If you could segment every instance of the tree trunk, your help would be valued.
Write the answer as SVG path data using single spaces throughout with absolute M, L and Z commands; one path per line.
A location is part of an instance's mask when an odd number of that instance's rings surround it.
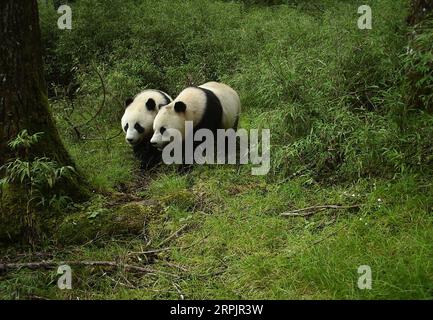
M 40 140 L 30 151 L 32 157 L 39 156 L 45 156 L 57 161 L 61 166 L 74 164 L 63 144 L 51 115 L 47 97 L 47 92 L 43 69 L 40 29 L 37 4 L 37 0 L 0 0 L 0 7 L 0 137 L 0 166 L 14 155 L 12 150 L 8 147 L 7 143 L 25 128 L 31 134 L 38 132 L 45 132 Z M 82 178 L 77 178 L 77 180 L 69 182 L 69 186 L 63 186 L 73 198 L 83 195 L 82 181 L 76 181 Z
M 2 0 L 0 6 L 2 15 L 0 23 L 1 51 L 0 63 L 1 69 L 0 131 L 0 165 L 12 156 L 12 152 L 7 146 L 7 142 L 18 134 L 21 130 L 26 129 L 31 133 L 44 132 L 42 141 L 46 141 L 43 146 L 39 145 L 40 150 L 34 151 L 39 155 L 44 154 L 63 163 L 71 163 L 68 155 L 60 140 L 49 111 L 42 65 L 42 59 L 40 43 L 40 34 L 36 0 L 26 1 Z

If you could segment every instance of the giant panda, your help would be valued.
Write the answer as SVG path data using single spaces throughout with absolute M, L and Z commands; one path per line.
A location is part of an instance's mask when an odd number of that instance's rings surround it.
M 193 133 L 202 128 L 210 129 L 215 136 L 217 129 L 237 129 L 241 107 L 240 98 L 236 91 L 226 84 L 215 82 L 209 82 L 197 87 L 189 87 L 185 89 L 170 103 L 161 110 L 157 115 L 153 124 L 153 136 L 150 141 L 152 145 L 161 150 L 170 142 L 162 138 L 165 131 L 171 129 L 176 129 L 181 133 L 183 141 L 185 138 L 185 121 L 193 121 Z
M 121 120 L 121 125 L 125 135 L 125 139 L 128 144 L 133 147 L 134 154 L 141 162 L 141 167 L 145 169 L 149 168 L 159 162 L 161 155 L 159 151 L 150 144 L 150 140 L 153 134 L 153 123 L 156 116 L 160 109 L 171 102 L 172 98 L 164 92 L 152 89 L 147 89 L 136 95 L 135 98 L 128 98 L 125 102 L 125 110 Z

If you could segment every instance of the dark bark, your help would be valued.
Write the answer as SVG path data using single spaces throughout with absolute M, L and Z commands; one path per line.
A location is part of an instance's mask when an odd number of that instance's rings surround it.
M 29 133 L 44 132 L 39 142 L 30 149 L 31 156 L 46 156 L 56 161 L 61 165 L 73 165 L 73 162 L 63 144 L 61 140 L 50 111 L 47 96 L 47 90 L 43 72 L 41 41 L 37 4 L 37 0 L 0 0 L 0 123 L 0 166 L 14 156 L 13 152 L 6 144 L 24 129 L 27 129 Z M 81 177 L 63 186 L 73 198 L 83 195 L 83 191 Z

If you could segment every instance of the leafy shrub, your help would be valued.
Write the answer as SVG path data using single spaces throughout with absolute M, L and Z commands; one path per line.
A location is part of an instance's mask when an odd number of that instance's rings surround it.
M 43 133 L 36 133 L 31 135 L 24 129 L 18 136 L 9 143 L 9 147 L 16 152 L 16 157 L 10 160 L 0 167 L 0 171 L 5 172 L 4 177 L 0 181 L 0 187 L 2 191 L 2 197 L 8 187 L 13 186 L 15 191 L 24 192 L 26 200 L 25 209 L 25 213 L 22 218 L 24 227 L 30 242 L 34 241 L 37 234 L 36 214 L 36 210 L 45 207 L 58 210 L 66 205 L 68 198 L 57 193 L 55 189 L 57 183 L 62 179 L 70 177 L 75 171 L 73 167 L 69 166 L 59 166 L 56 162 L 44 157 L 30 158 L 29 149 L 39 141 Z
M 428 18 L 428 17 L 412 29 L 413 38 L 407 48 L 407 52 L 404 58 L 405 68 L 408 74 L 409 81 L 408 96 L 408 104 L 415 108 L 433 111 L 433 26 L 433 15 Z

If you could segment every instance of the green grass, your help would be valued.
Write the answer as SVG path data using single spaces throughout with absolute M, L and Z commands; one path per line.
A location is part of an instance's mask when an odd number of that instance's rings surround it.
M 6 299 L 39 297 L 69 299 L 178 299 L 182 296 L 191 299 L 433 299 L 433 253 L 432 116 L 421 109 L 408 108 L 405 64 L 419 65 L 405 54 L 407 29 L 404 20 L 407 14 L 406 2 L 390 0 L 370 1 L 374 14 L 373 31 L 361 31 L 356 28 L 358 1 L 321 0 L 314 6 L 308 1 L 149 1 L 118 1 L 110 2 L 82 0 L 74 2 L 74 28 L 71 33 L 55 30 L 56 15 L 46 7 L 40 9 L 45 52 L 55 63 L 47 63 L 48 81 L 63 89 L 70 82 L 80 87 L 70 121 L 79 124 L 93 115 L 103 96 L 92 65 L 103 75 L 107 87 L 106 106 L 101 116 L 79 130 L 88 140 L 78 141 L 65 118 L 72 106 L 50 86 L 51 100 L 61 134 L 78 166 L 103 197 L 97 195 L 89 203 L 75 206 L 69 211 L 93 212 L 99 208 L 110 210 L 129 202 L 137 206 L 154 206 L 157 213 L 146 223 L 143 235 L 115 235 L 73 246 L 54 241 L 39 250 L 51 253 L 54 260 L 109 260 L 138 265 L 148 265 L 159 272 L 147 275 L 95 267 L 73 267 L 73 291 L 58 291 L 56 270 L 14 271 L 0 276 L 0 298 Z M 250 166 L 197 166 L 185 174 L 164 165 L 142 174 L 122 136 L 113 137 L 120 131 L 121 100 L 147 87 L 161 88 L 174 96 L 186 85 L 202 83 L 209 80 L 225 81 L 239 91 L 243 106 L 241 128 L 271 128 L 271 172 L 265 176 L 251 176 Z M 359 209 L 325 210 L 308 217 L 282 217 L 283 212 L 323 204 L 360 205 Z M 373 274 L 372 290 L 360 290 L 357 286 L 359 265 L 370 265 Z M 7 260 L 41 260 L 37 255 L 16 256 L 23 248 L 8 247 L 3 254 Z M 139 252 L 166 249 L 153 254 L 143 254 Z
M 159 244 L 171 234 L 183 226 L 188 225 L 177 237 L 161 246 L 172 248 L 155 256 L 148 255 L 152 260 L 152 268 L 177 274 L 179 278 L 168 276 L 143 276 L 121 271 L 109 272 L 107 276 L 98 268 L 74 267 L 74 290 L 62 293 L 55 288 L 56 273 L 24 270 L 4 276 L 0 285 L 5 299 L 17 290 L 23 299 L 27 293 L 46 297 L 69 298 L 179 298 L 175 284 L 185 297 L 192 299 L 218 298 L 237 299 L 391 299 L 431 298 L 433 285 L 432 240 L 433 219 L 431 212 L 433 201 L 430 196 L 433 187 L 429 182 L 423 185 L 414 177 L 406 177 L 391 183 L 387 181 L 361 181 L 357 184 L 324 189 L 319 185 L 311 185 L 301 178 L 277 185 L 251 179 L 248 175 L 241 176 L 233 186 L 231 169 L 215 169 L 193 177 L 192 185 L 188 186 L 184 179 L 174 175 L 157 178 L 149 185 L 150 193 L 158 197 L 186 190 L 192 191 L 197 204 L 202 200 L 201 190 L 210 191 L 213 195 L 205 198 L 206 204 L 187 211 L 183 201 L 175 200 L 166 205 L 164 213 L 151 224 L 152 243 L 147 247 L 145 241 L 138 239 L 121 240 L 113 238 L 110 242 L 63 249 L 54 255 L 59 260 L 114 260 L 137 264 L 147 260 L 144 256 L 132 252 L 159 248 Z M 309 218 L 281 217 L 279 213 L 295 208 L 324 203 L 362 204 L 361 210 L 324 211 Z M 373 289 L 364 291 L 357 288 L 359 265 L 370 265 L 373 275 Z M 185 272 L 167 263 L 181 266 L 189 271 Z
M 120 184 L 130 184 L 134 181 L 137 167 L 135 163 L 131 148 L 125 144 L 123 134 L 105 143 L 100 141 L 86 141 L 82 143 L 74 144 L 70 145 L 69 150 L 73 158 L 77 160 L 79 167 L 89 180 L 90 183 L 99 191 L 113 190 L 114 187 Z

